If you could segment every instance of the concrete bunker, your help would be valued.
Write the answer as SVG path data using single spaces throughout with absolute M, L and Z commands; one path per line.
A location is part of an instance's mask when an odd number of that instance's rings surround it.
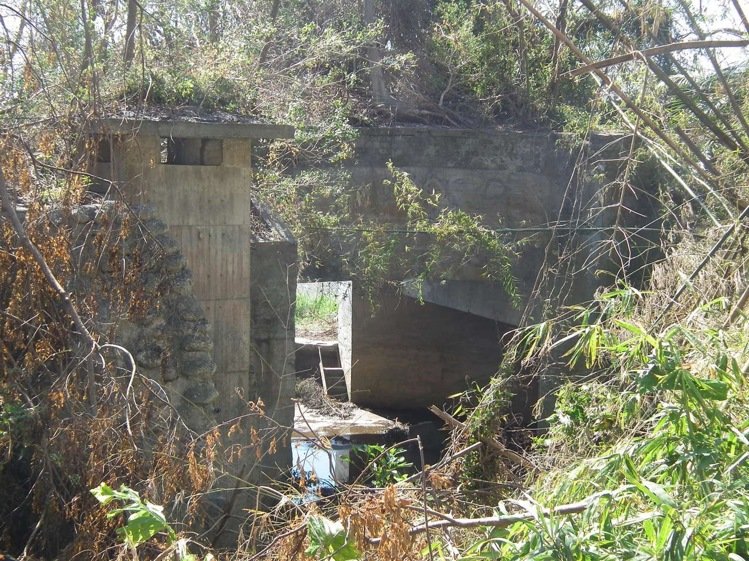
M 91 132 L 99 147 L 92 171 L 100 180 L 90 188 L 107 198 L 122 200 L 132 209 L 148 209 L 162 223 L 187 266 L 185 287 L 195 298 L 194 316 L 209 327 L 213 362 L 204 366 L 215 393 L 210 405 L 214 420 L 220 426 L 243 423 L 234 436 L 224 435 L 225 445 L 233 448 L 238 459 L 224 468 L 228 478 L 217 485 L 247 495 L 248 487 L 236 483 L 238 477 L 249 484 L 264 483 L 289 469 L 291 452 L 285 447 L 270 444 L 271 438 L 281 441 L 294 416 L 291 401 L 293 389 L 293 328 L 292 299 L 296 278 L 296 246 L 289 232 L 262 204 L 252 202 L 252 145 L 257 139 L 292 138 L 292 127 L 261 124 L 232 116 L 204 116 L 191 113 L 175 115 L 133 115 L 99 120 Z M 217 514 L 235 519 L 221 525 L 225 529 L 236 528 L 244 518 L 240 510 L 252 500 L 248 497 L 228 498 Z M 259 422 L 282 428 L 260 444 L 265 449 L 259 454 L 247 444 L 249 431 Z M 268 421 L 259 421 L 251 412 L 262 410 Z
M 94 133 L 99 141 L 99 156 L 94 167 L 95 175 L 104 179 L 97 188 L 112 197 L 125 199 L 129 204 L 154 207 L 157 217 L 167 225 L 169 235 L 175 239 L 190 271 L 193 291 L 212 330 L 216 371 L 214 377 L 217 389 L 222 398 L 217 414 L 219 422 L 237 417 L 245 411 L 243 401 L 278 388 L 259 388 L 253 380 L 252 369 L 251 260 L 252 214 L 251 187 L 252 183 L 251 154 L 253 140 L 264 138 L 288 138 L 294 134 L 291 127 L 260 124 L 240 119 L 188 117 L 172 116 L 111 118 L 98 121 Z M 276 404 L 278 396 L 265 395 L 263 401 Z M 238 398 L 237 387 L 244 397 Z

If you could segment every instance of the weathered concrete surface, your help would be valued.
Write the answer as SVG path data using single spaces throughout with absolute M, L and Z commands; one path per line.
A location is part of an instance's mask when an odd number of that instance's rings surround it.
M 629 186 L 622 193 L 620 183 L 610 184 L 622 163 L 620 158 L 630 139 L 609 135 L 594 136 L 582 145 L 570 137 L 552 132 L 518 131 L 497 129 L 479 130 L 404 127 L 384 129 L 361 129 L 354 160 L 347 166 L 351 176 L 351 189 L 357 193 L 351 213 L 394 225 L 405 223 L 405 217 L 395 204 L 387 162 L 408 173 L 415 184 L 426 191 L 440 193 L 442 206 L 481 216 L 485 227 L 504 230 L 510 239 L 523 241 L 513 270 L 522 300 L 520 309 L 524 308 L 544 261 L 552 263 L 579 250 L 575 256 L 577 277 L 564 279 L 572 286 L 571 302 L 589 298 L 598 281 L 593 280 L 597 271 L 612 266 L 606 259 L 606 241 L 615 225 L 625 228 L 651 226 L 653 230 L 640 232 L 616 248 L 617 265 L 624 261 L 633 271 L 643 264 L 657 234 L 659 208 L 652 197 L 633 193 Z M 455 308 L 476 310 L 490 288 L 466 282 L 451 288 L 435 282 L 424 289 L 443 306 L 455 299 Z M 485 286 L 481 261 L 466 263 L 447 280 L 476 281 Z M 488 304 L 493 318 L 514 324 L 518 315 L 497 300 Z M 391 271 L 393 281 L 413 276 L 407 265 L 402 271 Z M 331 279 L 341 275 L 338 270 L 324 271 Z M 509 317 L 498 317 L 504 308 Z M 604 259 L 588 257 L 601 253 Z
M 294 257 L 289 258 L 288 243 L 282 246 L 256 244 L 260 275 L 251 279 L 251 239 L 253 218 L 250 194 L 252 182 L 250 138 L 289 134 L 289 129 L 216 122 L 154 122 L 145 120 L 101 121 L 97 137 L 103 147 L 93 172 L 108 181 L 97 189 L 111 197 L 121 197 L 130 204 L 153 206 L 157 217 L 166 224 L 191 273 L 183 283 L 197 301 L 189 316 L 211 325 L 213 361 L 202 366 L 218 394 L 212 409 L 222 430 L 222 443 L 228 450 L 220 465 L 226 474 L 218 483 L 219 487 L 237 490 L 238 498 L 216 495 L 216 518 L 231 516 L 231 521 L 220 526 L 234 531 L 247 519 L 242 510 L 258 503 L 249 496 L 290 465 L 290 453 L 282 446 L 294 416 L 289 402 L 294 388 L 289 375 L 294 363 L 289 357 L 293 343 L 293 319 L 287 282 L 295 280 Z M 264 273 L 272 277 L 272 286 L 264 294 Z M 261 308 L 252 312 L 253 297 Z M 252 291 L 252 279 L 261 286 Z M 253 338 L 253 327 L 262 332 Z M 283 324 L 283 316 L 292 320 Z
M 290 398 L 294 393 L 295 380 L 294 303 L 298 270 L 296 265 L 297 255 L 296 243 L 288 228 L 259 203 L 254 202 L 251 250 L 252 265 L 250 283 L 252 316 L 251 333 L 251 372 L 252 394 L 263 396 L 266 414 L 282 427 L 292 427 L 294 420 L 294 408 Z M 263 456 L 260 466 L 267 476 L 272 478 L 287 470 L 291 460 L 291 450 L 286 446 L 278 446 L 276 453 Z
M 357 185 L 370 185 L 368 198 L 363 201 L 369 215 L 399 216 L 391 194 L 392 188 L 382 182 L 390 176 L 386 166 L 389 161 L 399 169 L 408 173 L 417 185 L 428 192 L 435 191 L 442 194 L 447 205 L 468 212 L 482 215 L 489 225 L 500 219 L 505 226 L 537 225 L 556 220 L 575 161 L 574 154 L 558 147 L 556 134 L 497 130 L 469 130 L 410 128 L 361 129 L 354 162 L 351 167 L 352 182 Z
M 350 416 L 343 418 L 336 418 L 329 415 L 322 415 L 318 412 L 305 406 L 297 402 L 293 436 L 311 439 L 322 437 L 332 438 L 339 436 L 364 435 L 371 435 L 384 434 L 398 426 L 396 422 L 371 412 L 357 408 L 350 412 Z
M 193 294 L 185 261 L 175 241 L 168 235 L 166 224 L 156 218 L 153 209 L 141 207 L 135 217 L 112 201 L 76 207 L 72 212 L 70 228 L 74 248 L 73 259 L 76 272 L 70 291 L 94 297 L 95 320 L 102 331 L 109 330 L 111 339 L 131 353 L 140 374 L 158 383 L 188 426 L 199 433 L 212 429 L 216 425 L 215 404 L 219 396 L 214 383 L 215 364 L 212 359 L 213 347 L 208 325 Z M 124 360 L 122 367 L 129 369 L 131 364 Z M 129 301 L 122 301 L 126 294 Z
M 132 200 L 155 207 L 158 216 L 169 226 L 169 233 L 176 239 L 192 275 L 194 293 L 212 330 L 217 375 L 214 382 L 222 397 L 219 415 L 219 421 L 227 421 L 244 414 L 246 410 L 245 399 L 252 399 L 250 372 L 250 287 L 247 281 L 250 276 L 250 193 L 251 177 L 249 139 L 243 142 L 243 167 L 225 164 L 221 166 L 167 165 L 161 163 L 161 137 L 140 134 L 134 137 L 114 140 L 115 153 L 122 154 L 118 164 L 118 176 L 124 184 L 120 190 Z
M 378 308 L 373 313 L 366 299 L 354 292 L 352 303 L 353 310 L 352 329 L 352 363 L 350 373 L 350 389 L 352 401 L 358 405 L 391 409 L 417 409 L 433 404 L 442 404 L 447 396 L 465 390 L 472 382 L 485 383 L 496 373 L 501 356 L 500 338 L 509 327 L 495 321 L 449 308 L 428 303 L 422 304 L 389 291 L 381 293 L 378 298 Z
M 495 372 L 502 353 L 494 324 L 460 328 L 470 320 L 491 319 L 504 326 L 498 331 L 540 319 L 568 304 L 588 301 L 602 282 L 610 281 L 598 273 L 623 263 L 635 271 L 647 259 L 642 253 L 655 245 L 643 231 L 612 251 L 608 244 L 610 226 L 633 227 L 647 225 L 657 214 L 650 197 L 634 195 L 626 188 L 622 197 L 621 184 L 608 184 L 616 174 L 623 145 L 619 136 L 599 136 L 580 146 L 562 135 L 546 132 L 412 128 L 361 129 L 354 160 L 348 166 L 355 195 L 351 213 L 397 226 L 406 222 L 395 203 L 387 162 L 408 173 L 417 186 L 440 194 L 443 206 L 481 216 L 484 226 L 506 231 L 509 239 L 520 243 L 513 269 L 520 300 L 515 305 L 499 285 L 484 279 L 481 259 L 470 260 L 445 279 L 428 279 L 421 285 L 407 281 L 401 289 L 406 298 L 398 304 L 386 297 L 374 316 L 360 304 L 354 306 L 350 364 L 346 370 L 353 402 L 383 407 L 415 407 L 467 388 L 469 381 L 484 381 Z M 391 280 L 403 281 L 414 275 L 407 260 L 402 270 L 390 270 Z M 552 374 L 541 382 L 541 395 L 553 389 Z M 335 268 L 321 272 L 324 278 L 342 278 Z
M 484 280 L 453 280 L 437 281 L 411 279 L 404 281 L 401 285 L 401 290 L 404 295 L 415 300 L 428 302 L 516 326 L 520 324 L 522 319 L 523 305 L 514 304 L 500 284 Z

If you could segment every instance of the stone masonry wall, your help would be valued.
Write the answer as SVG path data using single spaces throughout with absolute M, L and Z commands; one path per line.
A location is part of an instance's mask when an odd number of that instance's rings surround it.
M 191 429 L 200 433 L 216 425 L 214 408 L 218 395 L 213 378 L 216 367 L 212 357 L 213 347 L 209 326 L 202 310 L 193 294 L 191 277 L 175 240 L 167 234 L 167 226 L 155 217 L 153 211 L 145 206 L 135 215 L 129 214 L 112 201 L 102 203 L 80 206 L 72 211 L 71 224 L 76 274 L 72 289 L 78 294 L 88 294 L 86 304 L 95 311 L 95 318 L 101 330 L 108 331 L 109 339 L 129 350 L 135 360 L 139 373 L 157 382 L 165 391 L 170 401 Z

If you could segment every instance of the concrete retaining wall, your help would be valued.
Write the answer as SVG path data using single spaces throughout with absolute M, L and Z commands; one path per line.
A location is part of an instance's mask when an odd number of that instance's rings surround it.
M 394 128 L 386 129 L 361 129 L 354 160 L 348 165 L 355 202 L 350 211 L 376 221 L 397 225 L 405 223 L 403 213 L 396 208 L 387 162 L 408 173 L 416 185 L 426 191 L 440 193 L 442 206 L 481 216 L 486 227 L 514 231 L 505 235 L 520 243 L 513 270 L 521 300 L 515 305 L 499 284 L 482 279 L 482 262 L 473 259 L 446 278 L 404 283 L 400 302 L 390 293 L 376 295 L 373 300 L 380 305 L 374 312 L 355 298 L 352 330 L 351 399 L 358 403 L 382 407 L 419 407 L 466 388 L 472 380 L 480 383 L 496 372 L 501 356 L 499 336 L 510 327 L 540 320 L 568 304 L 587 302 L 602 283 L 612 280 L 599 273 L 626 264 L 636 270 L 648 258 L 641 252 L 657 246 L 641 232 L 616 248 L 608 245 L 610 232 L 601 229 L 615 225 L 629 227 L 647 225 L 658 214 L 650 199 L 610 182 L 618 173 L 619 157 L 630 141 L 614 136 L 599 136 L 582 145 L 555 133 L 502 130 L 465 130 L 422 128 Z M 408 261 L 402 269 L 390 271 L 393 281 L 403 281 L 415 273 Z M 332 269 L 327 272 L 332 279 L 341 273 Z M 542 392 L 552 387 L 542 382 Z
M 497 371 L 501 356 L 500 337 L 509 327 L 489 319 L 428 303 L 422 304 L 387 290 L 379 295 L 377 309 L 373 311 L 368 302 L 355 291 L 352 300 L 353 309 L 352 330 L 352 362 L 350 376 L 351 400 L 360 405 L 391 409 L 420 409 L 432 404 L 442 405 L 447 396 L 464 390 L 473 382 L 485 384 Z

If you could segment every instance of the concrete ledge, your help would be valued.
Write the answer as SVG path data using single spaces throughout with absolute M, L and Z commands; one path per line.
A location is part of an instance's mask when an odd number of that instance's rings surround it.
M 256 123 L 234 122 L 212 122 L 140 119 L 122 118 L 104 118 L 92 124 L 92 132 L 96 134 L 131 134 L 135 133 L 163 137 L 194 138 L 235 138 L 260 139 L 294 138 L 294 127 L 286 125 L 276 125 Z
M 368 434 L 384 434 L 398 426 L 396 422 L 365 410 L 357 408 L 352 411 L 350 416 L 346 418 L 339 418 L 323 415 L 318 412 L 308 408 L 300 403 L 296 403 L 293 436 L 313 439 L 319 437 L 332 438 L 338 436 L 344 436 Z

